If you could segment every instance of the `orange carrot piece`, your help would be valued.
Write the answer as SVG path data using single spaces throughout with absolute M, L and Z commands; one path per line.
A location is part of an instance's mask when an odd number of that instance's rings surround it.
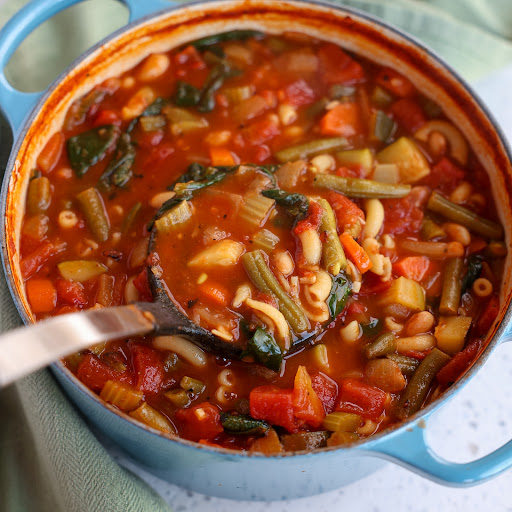
M 404 258 L 393 264 L 393 270 L 399 275 L 418 282 L 422 280 L 428 273 L 430 269 L 430 260 L 423 256 L 410 256 Z
M 358 134 L 362 132 L 361 122 L 359 108 L 357 103 L 343 103 L 338 105 L 327 112 L 320 121 L 320 132 L 324 135 L 337 135 L 346 137 L 350 137 Z
M 343 232 L 339 237 L 347 256 L 356 266 L 361 273 L 365 273 L 372 268 L 372 263 L 368 255 L 364 249 L 357 243 L 349 233 Z
M 198 286 L 199 292 L 203 294 L 207 298 L 216 303 L 222 306 L 227 306 L 229 301 L 229 293 L 227 289 L 217 283 L 209 282 L 207 281 Z
M 210 147 L 210 157 L 212 165 L 217 166 L 229 166 L 236 165 L 236 162 L 232 152 L 225 148 L 219 147 Z
M 57 132 L 50 138 L 38 157 L 37 162 L 38 169 L 42 172 L 46 174 L 52 171 L 59 159 L 65 142 L 65 135 L 61 132 Z
M 52 282 L 48 279 L 35 279 L 27 281 L 26 285 L 26 291 L 28 299 L 34 313 L 46 313 L 50 312 L 55 308 L 57 301 L 57 292 Z

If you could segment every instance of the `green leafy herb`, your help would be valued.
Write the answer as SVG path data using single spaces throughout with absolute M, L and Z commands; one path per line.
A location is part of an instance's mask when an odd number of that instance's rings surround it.
M 471 287 L 475 281 L 480 276 L 482 269 L 482 258 L 477 255 L 471 255 L 468 260 L 468 266 L 467 271 L 465 275 L 462 280 L 462 284 L 461 293 L 463 294 L 467 292 Z
M 309 206 L 309 201 L 307 197 L 301 194 L 295 193 L 288 193 L 279 189 L 273 189 L 271 190 L 265 190 L 261 192 L 264 196 L 275 200 L 278 205 L 286 209 L 287 213 L 293 216 L 300 218 L 304 217 L 307 214 Z
M 184 107 L 189 107 L 198 105 L 201 98 L 201 90 L 192 85 L 187 83 L 183 81 L 178 81 L 176 84 L 176 91 L 173 97 L 173 101 L 177 106 Z
M 117 126 L 111 125 L 106 125 L 92 129 L 69 138 L 67 142 L 67 151 L 71 167 L 74 170 L 78 177 L 82 177 L 88 170 L 92 166 L 102 159 L 110 148 L 114 145 L 120 134 L 120 130 Z
M 140 115 L 132 120 L 128 126 L 126 130 L 127 133 L 131 133 L 137 124 L 140 118 L 148 116 L 156 116 L 161 114 L 163 107 L 169 104 L 169 100 L 162 97 L 158 97 L 155 101 L 148 106 Z
M 248 342 L 246 351 L 241 356 L 251 356 L 259 363 L 274 371 L 279 371 L 283 357 L 280 347 L 275 340 L 265 329 L 258 327 L 254 332 Z
M 202 89 L 201 97 L 197 105 L 198 110 L 201 112 L 211 112 L 215 106 L 215 93 L 223 84 L 229 78 L 239 75 L 241 71 L 233 67 L 226 61 L 222 61 L 212 68 Z
M 269 424 L 262 420 L 258 420 L 246 415 L 238 414 L 222 413 L 220 419 L 221 419 L 221 423 L 225 431 L 231 434 L 262 435 L 264 435 L 269 430 L 270 426 Z
M 118 141 L 114 155 L 104 172 L 100 178 L 99 183 L 100 187 L 107 191 L 112 185 L 118 187 L 124 187 L 132 177 L 132 168 L 136 153 L 134 146 L 128 133 L 122 133 Z
M 361 329 L 362 327 L 363 332 L 367 337 L 371 337 L 375 336 L 379 333 L 382 328 L 381 321 L 377 318 L 372 317 L 368 323 L 366 324 L 361 324 Z
M 241 41 L 246 40 L 252 38 L 264 38 L 264 33 L 254 30 L 234 30 L 232 31 L 226 32 L 205 37 L 197 40 L 192 43 L 192 45 L 199 50 L 203 50 L 209 46 L 218 44 L 222 42 L 231 41 Z
M 334 278 L 330 294 L 327 301 L 328 308 L 332 319 L 335 319 L 343 310 L 351 293 L 352 283 L 345 274 L 342 272 Z

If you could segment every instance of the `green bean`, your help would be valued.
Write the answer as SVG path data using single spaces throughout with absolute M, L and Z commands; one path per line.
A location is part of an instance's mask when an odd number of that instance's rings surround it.
M 422 222 L 421 229 L 421 234 L 423 239 L 429 241 L 435 238 L 439 237 L 443 237 L 447 234 L 444 229 L 432 220 L 428 218 L 424 218 Z
M 284 291 L 268 266 L 260 250 L 244 253 L 241 259 L 247 273 L 253 282 L 259 290 L 265 293 L 269 293 L 277 299 L 279 311 L 283 314 L 290 325 L 295 332 L 304 332 L 309 326 L 308 320 L 301 309 Z
M 328 201 L 322 198 L 317 201 L 324 211 L 320 226 L 320 232 L 325 233 L 326 237 L 325 241 L 322 245 L 323 261 L 324 268 L 334 276 L 338 275 L 340 271 L 345 269 L 347 265 L 345 254 L 337 233 L 337 227 L 334 213 Z
M 409 377 L 413 375 L 420 362 L 417 359 L 403 355 L 397 354 L 387 354 L 386 357 L 391 360 L 395 362 L 399 367 L 403 374 Z
M 396 130 L 397 125 L 393 120 L 382 111 L 378 110 L 372 118 L 372 124 L 371 137 L 376 140 L 386 143 L 390 138 Z
M 92 187 L 79 193 L 76 197 L 79 202 L 89 227 L 94 235 L 99 241 L 103 242 L 108 239 L 110 226 L 104 204 L 100 194 L 96 188 Z
M 185 390 L 181 389 L 172 389 L 163 395 L 175 406 L 179 408 L 185 408 L 190 404 L 191 400 L 188 394 Z
M 329 174 L 319 174 L 315 177 L 314 184 L 315 187 L 325 187 L 335 191 L 340 192 L 349 197 L 360 198 L 400 198 L 408 195 L 411 189 L 411 185 L 399 184 L 391 184 L 364 179 L 343 177 Z
M 441 314 L 453 315 L 457 314 L 461 296 L 462 284 L 463 258 L 451 258 L 447 260 L 445 268 L 443 282 L 443 286 L 439 310 Z
M 220 420 L 225 431 L 231 434 L 261 435 L 262 435 L 270 429 L 270 425 L 266 422 L 262 420 L 257 420 L 249 416 L 238 414 L 222 413 Z
M 188 376 L 184 376 L 180 382 L 180 387 L 184 390 L 196 394 L 200 394 L 206 387 L 204 383 L 198 380 Z
M 49 179 L 45 177 L 38 177 L 30 181 L 27 193 L 27 207 L 28 213 L 34 215 L 45 212 L 49 208 L 51 201 L 51 185 Z
M 134 223 L 136 218 L 141 210 L 142 206 L 142 202 L 137 202 L 129 211 L 122 223 L 121 231 L 124 235 L 129 232 Z
M 282 163 L 308 157 L 312 155 L 328 151 L 347 149 L 348 145 L 347 139 L 340 137 L 336 137 L 334 138 L 327 138 L 314 140 L 306 143 L 280 150 L 275 153 L 275 157 Z
M 503 236 L 503 230 L 502 226 L 494 222 L 479 216 L 475 213 L 463 207 L 448 200 L 437 192 L 433 192 L 427 204 L 427 208 L 447 218 L 447 219 L 460 224 L 466 227 L 470 230 L 488 239 L 501 239 Z
M 417 412 L 421 408 L 430 388 L 432 382 L 440 369 L 450 361 L 451 357 L 435 347 L 421 362 L 408 384 L 399 402 L 397 412 L 397 418 L 404 419 Z
M 367 359 L 372 359 L 389 354 L 395 352 L 397 347 L 396 338 L 394 334 L 395 333 L 387 332 L 380 335 L 372 342 L 365 346 L 364 350 L 364 354 Z

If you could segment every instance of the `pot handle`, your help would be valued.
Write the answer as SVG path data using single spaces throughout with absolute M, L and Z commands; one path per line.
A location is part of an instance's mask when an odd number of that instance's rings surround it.
M 6 116 L 13 132 L 14 139 L 16 138 L 24 120 L 42 96 L 44 91 L 29 93 L 19 91 L 10 85 L 4 74 L 4 69 L 14 52 L 26 37 L 42 23 L 61 11 L 85 0 L 33 0 L 14 15 L 0 31 L 0 107 Z M 119 0 L 130 9 L 130 22 L 157 11 L 172 7 L 174 3 L 167 0 Z
M 494 477 L 512 466 L 512 441 L 508 442 L 493 452 L 477 460 L 467 463 L 456 463 L 448 461 L 437 455 L 428 444 L 425 437 L 426 427 L 423 419 L 409 428 L 401 428 L 374 442 L 370 442 L 367 449 L 364 445 L 360 449 L 408 468 L 425 477 L 438 483 L 458 487 L 473 485 Z

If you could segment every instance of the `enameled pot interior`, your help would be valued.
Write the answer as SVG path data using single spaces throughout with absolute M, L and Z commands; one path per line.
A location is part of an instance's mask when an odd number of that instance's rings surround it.
M 459 127 L 490 176 L 494 195 L 509 245 L 512 222 L 512 169 L 507 149 L 484 109 L 461 81 L 434 56 L 410 39 L 364 15 L 319 4 L 265 0 L 236 0 L 193 4 L 157 15 L 118 33 L 83 57 L 60 78 L 47 94 L 16 144 L 9 163 L 4 184 L 2 202 L 4 209 L 4 243 L 3 258 L 9 284 L 19 311 L 24 321 L 28 323 L 34 321 L 25 293 L 19 265 L 20 234 L 24 211 L 25 196 L 31 171 L 36 167 L 37 156 L 51 135 L 60 129 L 67 110 L 73 101 L 107 78 L 116 76 L 133 67 L 151 53 L 167 51 L 195 39 L 219 32 L 236 29 L 257 29 L 277 34 L 292 30 L 336 43 L 347 50 L 380 64 L 392 67 L 408 77 L 423 94 L 437 102 L 452 121 Z M 501 308 L 499 319 L 504 317 L 511 298 L 511 255 L 507 257 L 501 292 Z M 60 368 L 86 393 L 101 404 L 99 398 L 76 379 L 59 363 Z M 493 337 L 498 327 L 498 323 L 489 336 Z M 134 421 L 123 415 L 127 421 Z

